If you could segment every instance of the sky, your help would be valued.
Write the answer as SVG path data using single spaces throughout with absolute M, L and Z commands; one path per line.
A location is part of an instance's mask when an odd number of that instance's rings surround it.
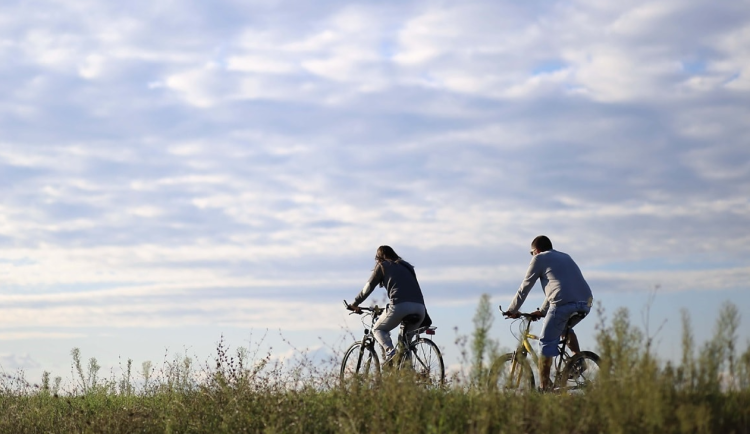
M 665 359 L 680 350 L 680 311 L 689 312 L 697 340 L 709 337 L 723 302 L 736 303 L 744 321 L 739 338 L 748 342 L 750 259 L 750 3 L 700 0 L 441 1 L 155 0 L 145 1 L 6 0 L 0 6 L 0 368 L 8 375 L 23 371 L 32 382 L 44 371 L 70 378 L 71 348 L 80 348 L 83 358 L 96 357 L 105 373 L 116 373 L 126 359 L 159 362 L 182 354 L 209 361 L 220 339 L 231 347 L 263 348 L 279 361 L 299 352 L 333 357 L 362 331 L 357 318 L 346 315 L 341 300 L 352 299 L 368 278 L 377 246 L 389 245 L 415 266 L 449 366 L 460 362 L 459 337 L 469 335 L 480 294 L 491 294 L 493 304 L 508 305 L 528 266 L 530 240 L 543 233 L 578 262 L 606 316 L 621 308 L 629 309 L 634 324 L 653 334 Z M 498 317 L 492 329 L 502 346 L 512 346 L 508 323 Z M 593 347 L 597 318 L 581 322 L 583 347 Z M 537 285 L 525 307 L 541 302 L 542 292 Z M 382 305 L 386 296 L 379 288 L 370 299 Z

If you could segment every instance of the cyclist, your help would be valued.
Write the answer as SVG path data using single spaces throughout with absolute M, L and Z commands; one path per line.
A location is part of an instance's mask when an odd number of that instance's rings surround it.
M 420 318 L 418 322 L 407 325 L 407 332 L 418 329 L 425 317 L 426 313 L 423 296 L 413 266 L 404 260 L 389 246 L 384 245 L 377 249 L 375 258 L 376 263 L 371 275 L 348 309 L 360 312 L 359 306 L 372 292 L 378 284 L 386 289 L 390 303 L 386 306 L 386 310 L 379 318 L 373 328 L 373 335 L 386 352 L 385 362 L 391 361 L 396 352 L 390 336 L 390 331 L 397 327 L 406 315 L 417 314 Z
M 541 234 L 532 241 L 530 251 L 532 258 L 525 277 L 506 313 L 509 318 L 519 318 L 518 311 L 537 280 L 540 280 L 545 297 L 542 307 L 531 313 L 535 321 L 544 317 L 540 341 L 542 357 L 540 365 L 541 389 L 548 390 L 550 383 L 550 372 L 553 358 L 559 355 L 558 344 L 570 317 L 577 312 L 589 312 L 593 301 L 591 289 L 585 280 L 578 266 L 569 255 L 553 249 L 550 239 Z M 570 329 L 567 344 L 573 354 L 577 354 L 580 350 L 576 334 Z

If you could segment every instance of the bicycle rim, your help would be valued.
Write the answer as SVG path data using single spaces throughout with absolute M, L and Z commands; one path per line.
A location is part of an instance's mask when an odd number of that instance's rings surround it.
M 570 392 L 582 392 L 596 384 L 600 373 L 600 359 L 598 355 L 589 351 L 582 351 L 571 358 L 566 364 L 561 377 L 562 388 Z
M 362 342 L 358 341 L 351 345 L 345 354 L 342 363 L 340 373 L 340 379 L 343 385 L 354 381 L 371 386 L 377 382 L 380 372 L 380 363 L 377 355 L 373 348 L 366 346 L 362 347 Z
M 409 354 L 403 359 L 401 367 L 403 369 L 407 367 L 412 371 L 415 376 L 418 383 L 430 387 L 441 387 L 445 381 L 445 372 L 444 363 L 439 348 L 433 341 L 424 338 L 420 338 L 411 345 Z

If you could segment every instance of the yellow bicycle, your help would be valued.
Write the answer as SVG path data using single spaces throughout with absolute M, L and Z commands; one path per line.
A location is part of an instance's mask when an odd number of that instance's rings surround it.
M 518 340 L 518 345 L 515 351 L 501 356 L 493 363 L 490 372 L 490 386 L 502 390 L 536 390 L 535 372 L 538 376 L 539 357 L 533 349 L 530 341 L 540 339 L 530 331 L 532 319 L 532 315 L 528 313 L 520 313 L 520 317 L 512 324 L 520 323 L 517 334 L 513 333 Z M 592 351 L 582 351 L 574 355 L 569 352 L 566 345 L 569 331 L 586 316 L 587 312 L 577 312 L 569 319 L 559 343 L 559 355 L 553 363 L 555 369 L 552 390 L 559 391 L 580 391 L 589 387 L 596 381 L 599 374 L 600 357 Z M 500 305 L 500 312 L 505 314 Z

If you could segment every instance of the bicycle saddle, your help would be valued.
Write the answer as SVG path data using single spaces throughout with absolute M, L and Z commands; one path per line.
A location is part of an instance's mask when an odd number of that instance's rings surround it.
M 407 325 L 415 324 L 416 323 L 420 322 L 421 316 L 418 314 L 409 314 L 402 319 L 401 323 Z
M 582 312 L 577 312 L 572 315 L 571 316 L 568 320 L 567 327 L 569 329 L 573 327 L 577 324 L 583 319 L 587 316 L 587 312 L 580 311 Z

